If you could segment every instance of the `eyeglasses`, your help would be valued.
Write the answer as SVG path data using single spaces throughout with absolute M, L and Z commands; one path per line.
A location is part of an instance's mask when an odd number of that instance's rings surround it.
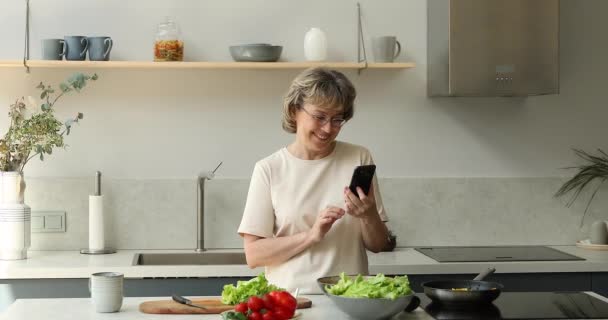
M 329 122 L 330 122 L 331 126 L 332 127 L 336 128 L 340 128 L 345 124 L 347 120 L 342 118 L 331 118 L 324 115 L 316 114 L 312 114 L 304 108 L 300 107 L 298 108 L 302 110 L 306 113 L 318 123 L 318 125 L 323 126 Z

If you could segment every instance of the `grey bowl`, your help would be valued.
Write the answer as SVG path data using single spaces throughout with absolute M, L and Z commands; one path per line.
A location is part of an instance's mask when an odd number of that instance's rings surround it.
M 230 46 L 229 50 L 232 57 L 235 61 L 260 62 L 273 62 L 277 61 L 280 57 L 282 50 L 282 46 L 275 46 L 267 44 L 250 44 L 246 45 L 240 45 Z
M 414 294 L 400 297 L 394 300 L 386 299 L 358 298 L 353 298 L 337 296 L 327 292 L 324 286 L 336 284 L 341 277 L 338 276 L 320 278 L 316 281 L 322 290 L 339 309 L 352 317 L 359 319 L 387 319 L 403 311 L 410 303 Z M 369 276 L 364 276 L 364 278 L 372 278 Z M 356 276 L 348 276 L 352 277 Z

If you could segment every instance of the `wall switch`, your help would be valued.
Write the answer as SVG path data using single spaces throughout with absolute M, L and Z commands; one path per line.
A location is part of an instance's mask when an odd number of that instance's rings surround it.
M 66 224 L 66 218 L 65 220 L 66 212 L 64 211 L 32 211 L 31 216 L 31 232 L 34 233 L 61 232 L 65 232 Z

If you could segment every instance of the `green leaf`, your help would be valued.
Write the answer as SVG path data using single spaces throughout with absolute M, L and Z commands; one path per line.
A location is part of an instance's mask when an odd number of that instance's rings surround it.
M 38 86 L 36 88 L 40 89 L 44 89 L 45 87 L 43 83 L 41 81 Z
M 382 274 L 378 274 L 374 277 L 363 278 L 361 275 L 357 275 L 354 280 L 350 278 L 343 273 L 340 274 L 340 279 L 335 285 L 327 286 L 326 287 L 327 292 L 336 295 L 357 298 L 361 297 L 370 298 L 381 298 L 394 300 L 399 297 L 408 295 L 412 293 L 407 276 L 403 276 L 387 277 Z
M 41 110 L 43 111 L 47 111 L 51 109 L 50 105 L 46 103 L 45 103 L 41 105 Z
M 79 119 L 83 119 L 83 113 L 80 113 L 79 111 L 77 118 Z
M 254 295 L 260 296 L 270 292 L 283 289 L 269 283 L 265 277 L 264 273 L 258 274 L 258 276 L 247 281 L 238 281 L 236 287 L 232 284 L 224 285 L 222 293 L 222 303 L 233 305 L 246 301 L 250 297 Z
M 247 317 L 243 314 L 239 312 L 233 311 L 229 311 L 221 313 L 222 317 L 222 319 L 227 320 L 247 320 Z
M 95 81 L 96 80 L 98 79 L 98 76 L 95 72 L 91 78 L 91 80 Z
M 66 84 L 62 82 L 61 84 L 60 82 L 60 89 L 63 91 L 61 92 L 66 92 L 70 90 L 69 86 Z
M 45 90 L 41 93 L 40 98 L 40 99 L 44 99 L 47 95 L 47 91 Z
M 40 160 L 43 161 L 44 161 L 44 154 L 42 153 L 40 153 Z

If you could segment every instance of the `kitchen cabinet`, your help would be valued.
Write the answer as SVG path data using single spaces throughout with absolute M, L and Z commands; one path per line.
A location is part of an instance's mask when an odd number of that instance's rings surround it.
M 604 272 L 600 273 L 592 273 L 592 291 L 596 291 L 595 292 L 604 296 L 608 297 L 608 272 Z
M 562 273 L 516 273 L 494 274 L 485 279 L 504 284 L 504 291 L 509 292 L 564 291 L 591 291 L 608 296 L 608 272 L 591 273 L 587 272 L 566 272 Z M 125 296 L 166 296 L 176 293 L 184 295 L 220 295 L 225 284 L 231 283 L 235 284 L 240 280 L 247 280 L 252 277 L 223 277 L 189 278 L 161 278 L 125 279 Z M 84 297 L 89 296 L 88 287 L 88 279 L 32 279 L 0 280 L 0 286 L 9 285 L 15 298 L 37 298 Z M 412 288 L 416 292 L 424 292 L 421 286 L 423 282 L 434 280 L 459 279 L 472 279 L 476 274 L 416 274 L 408 275 Z

